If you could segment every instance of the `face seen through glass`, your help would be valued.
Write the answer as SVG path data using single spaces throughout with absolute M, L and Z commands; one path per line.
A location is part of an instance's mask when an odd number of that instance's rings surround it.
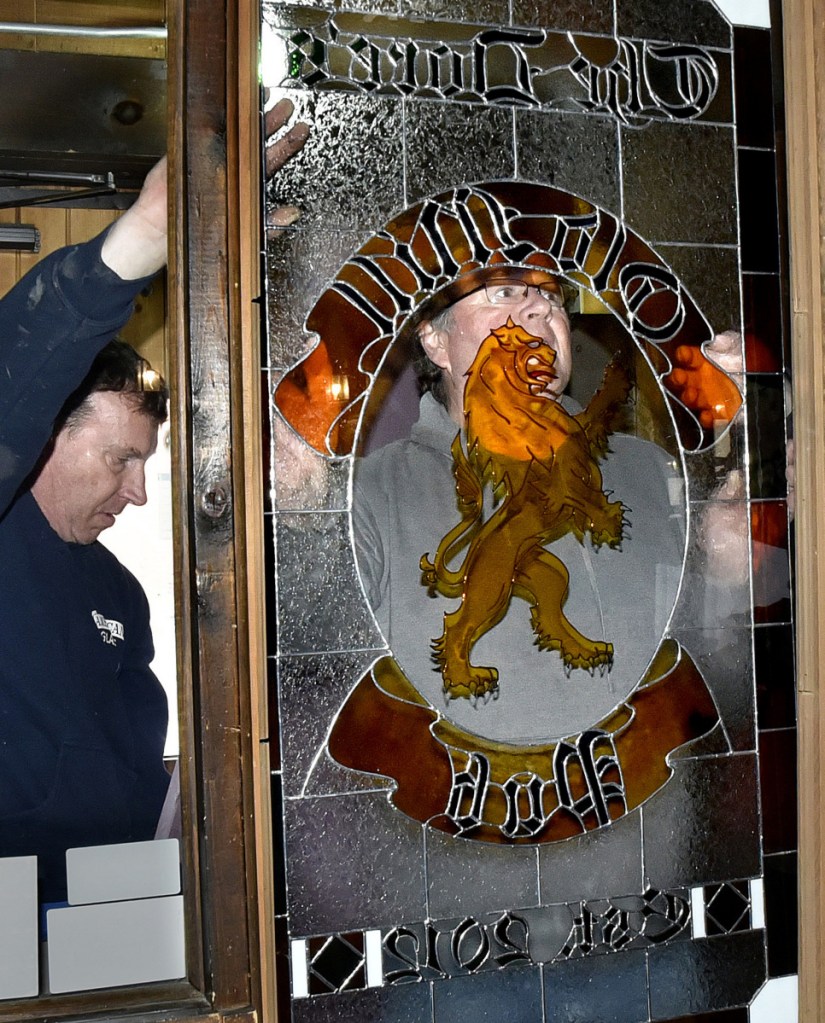
M 488 281 L 478 290 L 458 300 L 433 321 L 424 321 L 420 328 L 420 339 L 426 353 L 433 363 L 442 369 L 446 386 L 449 412 L 456 422 L 462 423 L 463 392 L 466 374 L 482 342 L 493 330 L 502 326 L 509 318 L 552 348 L 555 354 L 554 368 L 557 378 L 547 387 L 548 394 L 555 397 L 561 394 L 569 382 L 572 362 L 569 318 L 564 307 L 564 293 L 553 280 L 534 286 L 518 277 L 503 275 Z

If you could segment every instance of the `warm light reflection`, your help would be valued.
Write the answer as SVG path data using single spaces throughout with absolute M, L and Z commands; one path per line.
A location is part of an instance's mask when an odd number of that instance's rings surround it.
M 336 401 L 345 401 L 349 400 L 349 377 L 336 375 L 331 378 L 329 389 L 329 394 L 332 399 Z

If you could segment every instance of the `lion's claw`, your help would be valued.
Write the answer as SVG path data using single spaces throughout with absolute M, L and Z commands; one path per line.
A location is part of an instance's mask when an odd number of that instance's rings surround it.
M 474 702 L 483 697 L 485 704 L 492 695 L 494 697 L 498 689 L 498 671 L 494 668 L 468 666 L 469 671 L 462 674 L 462 678 L 448 677 L 445 670 L 442 674 L 444 685 L 444 692 L 447 699 L 466 698 Z

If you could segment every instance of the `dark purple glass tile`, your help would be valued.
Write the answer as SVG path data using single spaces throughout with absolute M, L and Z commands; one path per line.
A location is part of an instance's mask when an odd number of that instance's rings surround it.
M 363 934 L 359 932 L 328 936 L 310 939 L 308 943 L 309 987 L 310 994 L 319 994 L 349 990 L 362 989 L 366 987 L 366 972 Z
M 273 745 L 279 740 L 283 759 L 283 780 L 285 795 L 289 798 L 303 794 L 326 794 L 376 787 L 370 776 L 347 771 L 322 752 L 331 725 L 356 681 L 363 676 L 374 659 L 374 653 L 366 651 L 358 653 L 333 653 L 309 656 L 281 657 L 278 661 L 277 694 L 274 685 L 270 686 L 270 723 L 273 727 L 272 715 L 277 711 L 280 722 L 280 732 L 271 731 Z
M 644 952 L 632 951 L 614 955 L 602 955 L 555 964 L 545 968 L 545 985 L 546 1023 L 570 1023 L 581 1020 L 598 1020 L 602 1023 L 635 1023 L 647 1019 L 646 957 Z
M 666 245 L 659 244 L 656 249 L 697 302 L 715 334 L 719 334 L 727 330 L 741 330 L 738 255 L 735 246 Z
M 791 851 L 797 849 L 796 729 L 781 729 L 763 732 L 759 734 L 760 756 L 760 777 L 762 801 L 762 814 L 763 850 L 766 854 Z
M 269 653 L 303 653 L 370 648 L 380 642 L 372 616 L 368 609 L 352 557 L 348 515 L 344 512 L 298 514 L 280 513 L 277 517 L 278 616 L 280 627 L 277 647 L 270 646 Z M 275 618 L 271 609 L 268 618 Z
M 642 132 L 624 127 L 621 132 L 624 185 L 625 217 L 643 237 L 652 242 L 671 241 L 724 245 L 735 243 L 737 235 L 736 217 L 735 147 L 732 129 L 722 126 L 701 124 L 650 123 Z
M 614 35 L 614 15 L 613 6 L 606 4 L 601 0 L 521 0 L 516 4 L 511 4 L 513 25 L 559 29 L 566 31 L 581 31 L 590 33 Z
M 629 814 L 606 829 L 539 847 L 540 885 L 541 904 L 560 902 L 574 903 L 591 898 L 607 898 L 618 893 L 641 891 L 643 874 L 641 820 L 639 814 Z
M 785 424 L 785 396 L 783 379 L 780 375 L 764 376 L 748 376 L 747 387 L 748 432 L 750 451 L 750 495 L 752 499 L 785 498 L 787 490 L 785 477 L 786 461 Z
M 273 870 L 273 883 L 274 907 L 276 916 L 285 914 L 287 909 L 286 900 L 286 878 L 284 860 L 283 821 L 283 793 L 280 774 L 274 772 L 271 776 L 272 828 Z
M 751 930 L 751 920 L 749 885 L 747 881 L 729 882 L 714 886 L 705 889 L 705 910 L 706 932 L 709 937 L 718 935 Z
M 759 873 L 759 830 L 756 757 L 746 753 L 733 756 L 674 761 L 674 775 L 662 789 L 645 804 L 643 814 L 645 871 L 651 885 L 660 889 L 707 884 L 714 880 L 749 877 Z
M 401 102 L 394 98 L 365 96 L 339 92 L 308 93 L 300 98 L 292 91 L 301 116 L 312 128 L 305 147 L 273 177 L 268 187 L 268 205 L 297 205 L 303 212 L 296 229 L 303 232 L 313 226 L 322 226 L 327 232 L 336 228 L 346 231 L 358 228 L 373 230 L 403 204 L 403 123 Z
M 763 931 L 751 931 L 688 942 L 677 942 L 665 948 L 652 950 L 649 954 L 651 1020 L 659 1022 L 679 1014 L 692 1021 L 715 1009 L 742 1007 L 748 1005 L 765 980 L 766 971 Z M 708 1019 L 715 1021 L 715 1017 L 709 1014 Z
M 743 292 L 745 359 L 746 370 L 750 373 L 781 373 L 784 367 L 780 285 L 778 274 L 747 274 L 743 276 Z
M 492 855 L 484 843 L 462 841 L 433 831 L 428 834 L 427 849 L 428 905 L 430 917 L 480 917 L 492 907 L 520 908 L 534 906 L 538 903 L 539 872 L 535 849 L 527 847 L 506 848 L 506 870 L 504 856 Z M 468 876 L 473 878 L 473 885 L 466 884 Z
M 542 974 L 538 968 L 516 968 L 455 978 L 449 981 L 433 984 L 434 1023 L 481 1023 L 485 1021 L 506 1021 L 510 1023 L 534 1023 L 542 1018 Z
M 782 625 L 770 625 L 754 629 L 754 654 L 757 700 L 757 714 L 758 726 L 762 729 L 775 729 L 795 726 L 796 720 L 796 696 L 794 662 L 793 631 L 790 624 Z
M 262 475 L 263 481 L 263 513 L 273 512 L 272 501 L 271 473 L 272 467 L 271 436 L 271 399 L 268 370 L 262 369 L 260 375 L 261 415 L 262 430 L 261 445 Z
M 291 932 L 296 936 L 393 927 L 403 920 L 426 920 L 424 849 L 423 828 L 391 807 L 384 792 L 285 800 L 285 828 Z
M 739 214 L 742 270 L 746 271 L 774 273 L 779 269 L 779 245 L 776 171 L 774 153 L 770 151 L 739 149 Z
M 731 27 L 722 12 L 712 3 L 663 4 L 658 0 L 620 0 L 617 4 L 617 31 L 620 36 L 629 36 L 726 48 L 731 45 Z
M 765 903 L 768 951 L 768 975 L 773 978 L 798 973 L 798 888 L 797 855 L 792 853 L 766 856 L 764 862 Z
M 586 197 L 589 201 L 613 210 L 620 209 L 618 133 L 618 126 L 610 119 L 556 112 L 523 110 L 515 112 L 515 130 L 519 175 L 526 180 L 547 181 L 558 187 Z
M 275 518 L 271 515 L 265 515 L 263 529 L 265 602 L 267 609 L 265 628 L 267 653 L 271 656 L 277 652 L 276 577 L 275 538 Z
M 277 677 L 278 671 L 278 661 L 273 657 L 268 657 L 266 669 L 267 675 L 267 689 L 268 709 L 267 734 L 265 738 L 271 742 L 270 757 L 270 770 L 277 771 L 281 770 L 280 740 L 280 731 L 281 719 L 278 695 Z
M 277 1018 L 287 1020 L 291 1019 L 291 992 L 289 950 L 288 925 L 284 915 L 275 916 L 275 959 Z M 278 855 L 283 855 L 279 850 Z
M 773 98 L 771 66 L 771 30 L 747 27 L 736 27 L 734 31 L 734 67 L 737 130 L 739 145 L 772 148 L 774 143 Z
M 459 182 L 474 180 L 481 165 L 489 179 L 512 178 L 514 174 L 513 120 L 511 111 L 500 108 L 455 104 L 408 100 L 405 122 L 407 201 L 411 202 L 453 187 Z M 462 140 L 457 146 L 445 145 L 445 139 Z
M 708 683 L 719 711 L 725 735 L 723 742 L 738 751 L 755 749 L 752 658 L 752 628 L 730 624 L 724 627 L 702 629 L 690 628 L 676 631 L 675 636 L 686 649 Z M 716 586 L 708 588 L 708 594 L 698 594 L 706 599 L 705 606 L 712 617 Z M 749 602 L 745 592 L 737 603 L 744 610 Z M 732 596 L 732 591 L 718 599 Z
M 278 1018 L 296 1023 L 380 1023 L 427 1023 L 432 1020 L 431 985 L 426 983 L 410 983 L 374 989 L 348 992 L 342 996 L 295 999 L 292 1004 L 291 1015 L 289 1008 Z M 288 973 L 284 978 L 283 988 L 289 991 Z
M 656 1023 L 749 1023 L 749 1010 L 743 1007 L 719 1012 L 701 1013 L 658 1021 Z

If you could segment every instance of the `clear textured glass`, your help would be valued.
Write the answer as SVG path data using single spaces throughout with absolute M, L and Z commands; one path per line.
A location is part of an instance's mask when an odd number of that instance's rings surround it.
M 306 150 L 268 186 L 267 202 L 301 205 L 302 219 L 268 241 L 268 308 L 277 540 L 277 712 L 283 771 L 287 935 L 328 956 L 335 979 L 352 963 L 355 991 L 321 996 L 310 966 L 308 996 L 293 1000 L 297 1020 L 600 1019 L 632 1023 L 742 1012 L 767 976 L 793 969 L 795 952 L 780 946 L 791 925 L 795 743 L 784 371 L 780 280 L 752 221 L 744 232 L 741 218 L 774 183 L 761 160 L 738 152 L 730 69 L 766 52 L 765 36 L 735 32 L 713 5 L 580 1 L 499 11 L 495 0 L 479 9 L 374 6 L 371 17 L 264 4 L 264 15 L 291 55 L 271 80 L 314 128 Z M 573 288 L 577 300 L 542 324 L 536 285 L 551 280 Z M 737 95 L 751 137 L 767 138 L 758 120 L 771 110 L 762 90 Z M 362 968 L 352 934 L 377 956 Z

